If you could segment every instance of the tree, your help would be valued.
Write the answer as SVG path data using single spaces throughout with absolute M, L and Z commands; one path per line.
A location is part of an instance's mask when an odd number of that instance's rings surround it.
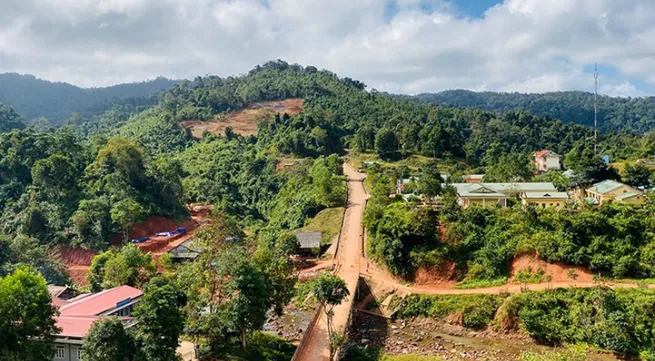
M 121 248 L 118 252 L 111 250 L 98 254 L 93 258 L 91 266 L 86 278 L 94 292 L 98 292 L 102 289 L 111 288 L 123 285 L 138 286 L 146 283 L 154 274 L 156 270 L 154 262 L 150 253 L 143 253 L 135 244 L 127 244 Z
M 626 183 L 634 187 L 639 187 L 641 186 L 649 188 L 652 184 L 653 171 L 642 163 L 627 164 L 623 173 L 623 178 Z
M 53 345 L 54 337 L 58 331 L 56 324 L 53 318 L 57 312 L 55 307 L 50 304 L 51 298 L 44 278 L 34 270 L 21 266 L 11 274 L 0 279 L 0 359 L 5 360 L 38 361 L 51 359 L 54 351 Z
M 418 188 L 420 193 L 428 197 L 434 197 L 441 194 L 442 190 L 442 186 L 443 180 L 440 173 L 436 162 L 430 162 L 422 166 L 420 177 L 418 181 Z
M 241 348 L 245 353 L 247 346 L 247 337 L 249 332 L 253 330 L 261 329 L 266 321 L 266 316 L 270 302 L 270 289 L 266 282 L 266 278 L 262 271 L 251 262 L 245 259 L 237 260 L 230 279 L 225 286 L 224 290 L 229 297 L 226 303 L 222 305 L 221 310 L 224 319 L 233 329 L 238 330 L 241 340 Z
M 530 180 L 534 176 L 534 171 L 528 158 L 522 154 L 517 153 L 503 154 L 487 167 L 484 178 L 484 182 L 503 182 L 526 181 Z
M 594 153 L 593 147 L 589 141 L 581 141 L 566 155 L 565 162 L 566 167 L 574 172 L 572 180 L 580 185 L 587 185 L 608 179 L 619 179 L 618 175 L 615 169 L 608 166 L 599 156 Z
M 328 335 L 330 339 L 330 360 L 333 357 L 334 349 L 333 341 L 336 339 L 336 335 L 333 329 L 332 321 L 334 314 L 334 308 L 338 305 L 342 303 L 345 298 L 349 296 L 349 292 L 346 284 L 344 280 L 330 273 L 325 273 L 315 280 L 314 296 L 323 306 L 323 310 L 326 316 L 326 320 L 328 331 Z
M 178 302 L 180 295 L 172 285 L 167 283 L 159 284 L 153 280 L 147 288 L 139 304 L 132 315 L 137 319 L 136 334 L 136 340 L 144 361 L 177 361 L 176 350 L 179 344 L 179 337 L 183 330 L 184 324 L 184 318 Z
M 48 158 L 37 161 L 34 165 L 31 171 L 34 185 L 41 188 L 48 193 L 52 193 L 54 201 L 59 201 L 62 195 L 75 192 L 77 187 L 76 181 L 77 171 L 75 167 L 68 157 L 56 153 Z
M 104 318 L 94 322 L 85 338 L 82 353 L 83 359 L 87 360 L 102 361 L 130 361 L 134 360 L 136 352 L 134 340 L 126 331 L 121 320 L 117 318 Z
M 4 132 L 8 132 L 14 129 L 24 129 L 25 126 L 21 117 L 11 107 L 6 105 L 0 104 L 0 133 Z
M 145 218 L 145 211 L 141 205 L 132 199 L 125 199 L 114 204 L 111 209 L 110 213 L 112 221 L 120 226 L 123 232 L 124 240 L 127 241 L 129 237 L 129 229 L 135 224 L 141 221 Z
M 375 137 L 375 151 L 378 156 L 383 159 L 391 159 L 396 154 L 397 148 L 397 138 L 395 133 L 391 129 L 387 128 L 381 128 L 377 133 Z

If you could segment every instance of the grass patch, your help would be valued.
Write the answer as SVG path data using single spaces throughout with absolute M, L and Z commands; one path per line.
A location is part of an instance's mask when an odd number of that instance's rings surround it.
M 316 287 L 316 278 L 308 281 L 302 282 L 298 282 L 296 285 L 295 292 L 293 300 L 294 305 L 299 308 L 304 308 L 310 306 L 314 303 L 318 303 L 314 297 L 312 296 L 313 292 Z
M 644 279 L 611 279 L 607 280 L 607 282 L 618 283 L 630 284 L 647 285 L 651 285 L 655 284 L 655 278 L 648 278 Z
M 461 295 L 418 295 L 414 294 L 403 299 L 401 307 L 397 313 L 397 318 L 432 317 L 430 318 L 441 319 L 449 315 L 456 314 L 461 314 L 462 325 L 467 328 L 477 330 L 484 329 L 493 319 L 498 308 L 504 301 L 507 296 L 487 294 Z
M 531 267 L 526 267 L 528 268 L 522 269 L 517 271 L 515 278 L 513 282 L 523 284 L 537 284 L 542 282 L 544 278 L 544 271 L 542 270 L 533 271 Z
M 497 279 L 487 280 L 465 280 L 456 284 L 455 288 L 460 289 L 467 289 L 484 288 L 501 286 L 507 284 L 507 277 L 502 277 Z
M 322 245 L 330 244 L 335 237 L 339 234 L 343 220 L 345 209 L 344 207 L 336 207 L 325 209 L 320 212 L 313 218 L 307 221 L 306 225 L 304 227 L 294 230 L 297 232 L 322 232 Z

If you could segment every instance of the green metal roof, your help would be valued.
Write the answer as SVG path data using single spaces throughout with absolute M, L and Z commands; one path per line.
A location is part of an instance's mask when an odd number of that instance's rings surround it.
M 637 196 L 641 195 L 641 193 L 633 192 L 628 192 L 626 193 L 625 193 L 615 197 L 614 198 L 618 200 L 623 200 L 631 198 Z
M 567 199 L 569 198 L 567 193 L 565 192 L 525 192 L 525 198 L 528 199 L 541 199 L 545 198 L 556 199 Z
M 602 194 L 604 194 L 612 191 L 625 185 L 625 184 L 612 180 L 606 180 L 601 182 L 597 183 L 590 187 L 590 190 L 597 193 Z

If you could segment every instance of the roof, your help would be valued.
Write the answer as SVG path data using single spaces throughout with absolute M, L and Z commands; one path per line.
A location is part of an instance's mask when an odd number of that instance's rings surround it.
M 98 316 L 61 316 L 56 318 L 56 326 L 61 330 L 57 336 L 64 337 L 83 338 L 88 332 L 93 323 L 97 320 L 103 318 Z
M 610 192 L 619 188 L 626 185 L 620 182 L 612 180 L 605 180 L 603 181 L 595 184 L 590 187 L 589 189 L 596 193 L 603 194 Z
M 502 193 L 498 192 L 494 189 L 490 187 L 485 186 L 485 184 L 479 183 L 460 183 L 456 184 L 453 184 L 455 187 L 459 196 L 464 197 L 470 197 L 493 198 L 506 197 L 506 195 Z
M 515 192 L 519 193 L 526 192 L 557 192 L 556 187 L 550 182 L 515 182 L 511 183 L 455 183 L 451 184 L 456 188 L 458 194 L 461 196 L 467 193 L 489 193 L 493 192 L 506 194 Z M 489 191 L 484 192 L 485 189 Z
M 322 234 L 321 232 L 299 232 L 295 234 L 300 245 L 300 249 L 311 249 L 320 248 L 321 244 Z
M 545 198 L 556 199 L 568 199 L 569 197 L 567 193 L 565 192 L 525 192 L 524 197 L 527 199 L 541 199 Z
M 633 198 L 633 197 L 642 195 L 641 193 L 637 192 L 628 192 L 614 197 L 614 199 L 619 200 L 623 200 Z
M 175 258 L 185 258 L 194 259 L 198 257 L 202 252 L 202 251 L 194 246 L 195 240 L 191 239 L 188 239 L 181 244 L 176 247 L 172 249 L 167 253 L 171 254 Z
M 108 310 L 118 307 L 118 304 L 127 300 L 141 297 L 144 293 L 140 290 L 129 286 L 121 286 L 94 294 L 66 304 L 60 307 L 59 311 L 61 316 L 97 316 Z
M 535 152 L 535 156 L 538 157 L 545 157 L 550 156 L 557 157 L 561 156 L 551 150 L 547 150 L 542 150 L 541 151 Z

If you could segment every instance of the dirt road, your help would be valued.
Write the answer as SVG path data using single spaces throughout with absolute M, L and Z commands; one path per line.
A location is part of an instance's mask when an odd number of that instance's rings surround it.
M 364 174 L 358 172 L 349 165 L 345 163 L 344 172 L 348 180 L 348 203 L 345 213 L 345 217 L 338 244 L 337 253 L 334 260 L 335 273 L 340 277 L 345 280 L 351 295 L 341 304 L 334 309 L 334 330 L 342 334 L 347 324 L 355 293 L 360 272 L 360 262 L 362 255 L 362 218 L 367 197 L 363 184 Z M 321 361 L 329 359 L 329 343 L 327 327 L 325 316 L 321 315 L 311 332 L 305 335 L 304 346 L 294 358 L 294 361 Z

